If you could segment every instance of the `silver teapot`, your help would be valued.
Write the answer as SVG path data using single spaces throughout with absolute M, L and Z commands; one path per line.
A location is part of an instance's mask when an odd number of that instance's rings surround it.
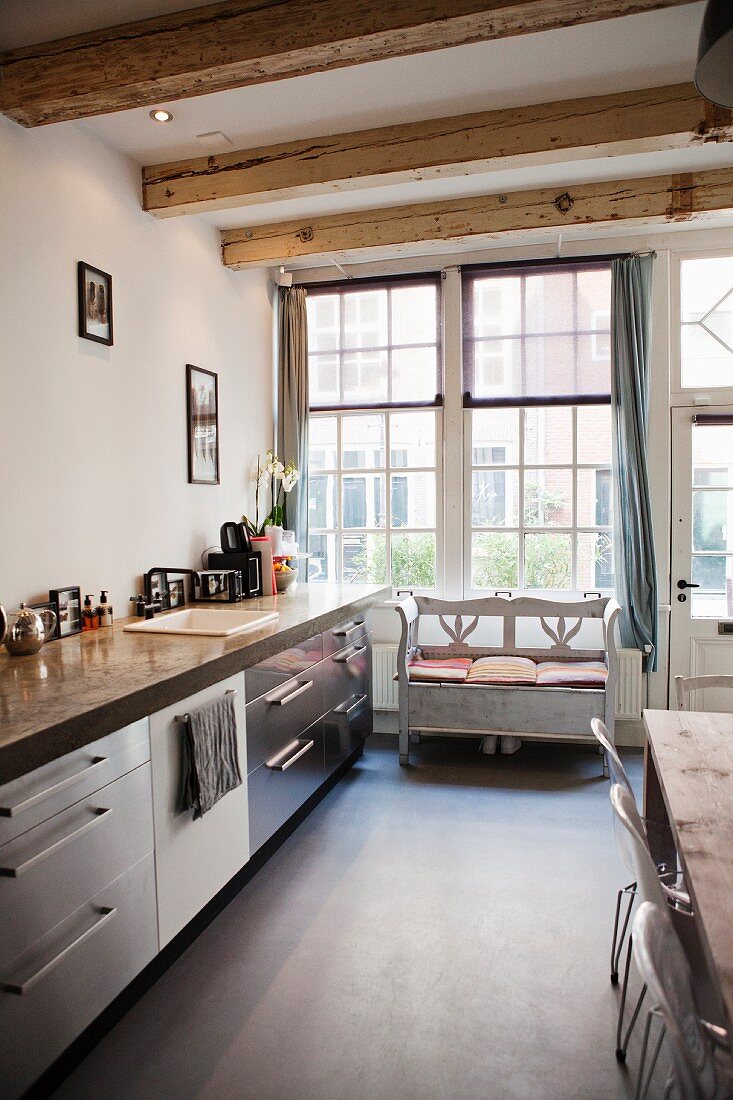
M 38 652 L 44 643 L 52 636 L 57 624 L 57 617 L 55 612 L 49 609 L 37 611 L 21 602 L 19 610 L 9 623 L 4 612 L 0 619 L 0 635 L 2 634 L 4 618 L 6 627 L 5 645 L 11 655 L 26 655 Z

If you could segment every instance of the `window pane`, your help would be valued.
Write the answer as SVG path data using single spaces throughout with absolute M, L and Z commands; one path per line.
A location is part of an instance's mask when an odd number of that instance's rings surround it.
M 336 581 L 336 534 L 311 534 L 309 538 L 309 551 L 313 555 L 308 561 L 308 576 L 311 581 L 325 581 L 332 582 Z
M 733 557 L 721 555 L 692 556 L 692 582 L 699 584 L 700 588 L 691 592 L 691 612 L 694 617 L 733 617 Z
M 543 532 L 524 535 L 525 575 L 525 589 L 569 589 L 571 577 L 571 535 L 565 534 Z
M 339 389 L 339 356 L 330 354 L 309 355 L 309 402 L 311 406 L 338 404 L 340 400 Z
M 526 464 L 548 465 L 572 463 L 573 428 L 571 408 L 526 408 L 524 415 L 524 460 Z
M 522 364 L 521 359 L 522 341 L 518 339 L 493 339 L 477 342 L 474 346 L 474 372 L 472 394 L 477 397 L 493 397 L 514 395 L 522 392 Z
M 309 478 L 309 525 L 310 529 L 326 528 L 335 529 L 337 525 L 337 492 L 336 477 L 331 474 L 311 474 Z
M 377 534 L 343 535 L 343 578 L 346 583 L 386 583 L 387 577 L 386 546 L 386 536 Z
M 364 469 L 383 468 L 385 464 L 385 421 L 383 413 L 373 415 L 342 416 L 342 462 L 344 469 Z
M 519 457 L 519 411 L 515 409 L 479 409 L 472 412 L 472 461 L 473 465 L 517 464 Z
M 610 330 L 611 271 L 610 267 L 581 271 L 577 275 L 577 330 L 601 332 Z
M 406 527 L 410 528 L 435 527 L 436 501 L 435 475 L 427 472 L 397 474 L 391 477 L 391 527 Z
M 484 337 L 515 334 L 522 331 L 521 312 L 521 279 L 517 277 L 505 277 L 494 276 L 484 279 L 477 278 L 473 284 L 473 333 L 475 337 Z
M 336 294 L 308 296 L 306 300 L 308 328 L 308 343 L 310 352 L 327 351 L 334 351 L 339 345 L 340 326 L 339 313 L 340 296 Z
M 612 422 L 610 405 L 578 406 L 577 411 L 577 462 L 582 463 L 610 464 L 612 455 Z
M 608 526 L 612 525 L 613 509 L 613 487 L 610 467 L 603 469 L 586 469 L 577 471 L 577 522 L 579 526 Z
M 437 339 L 437 288 L 433 285 L 394 287 L 391 292 L 392 334 L 392 344 L 399 345 L 421 343 L 435 343 Z
M 343 356 L 343 404 L 350 405 L 382 403 L 388 401 L 388 360 L 386 351 L 349 352 Z
M 472 474 L 472 527 L 512 526 L 518 526 L 518 471 L 478 470 Z
M 391 545 L 392 571 L 392 584 L 396 587 L 414 587 L 435 588 L 436 536 L 431 533 L 423 534 L 396 534 L 392 536 Z
M 525 475 L 525 494 L 524 521 L 526 526 L 572 526 L 572 470 L 528 470 Z
M 387 315 L 387 289 L 348 292 L 343 297 L 344 315 L 343 347 L 349 349 L 384 347 L 388 344 Z
M 437 352 L 435 347 L 395 349 L 392 353 L 392 401 L 407 403 L 419 401 L 433 401 L 438 390 L 437 369 Z
M 335 470 L 337 465 L 337 417 L 314 416 L 309 419 L 309 467 L 311 474 L 319 470 Z
M 693 465 L 693 480 L 695 485 L 706 486 L 720 485 L 733 487 L 733 426 L 723 425 L 694 425 L 692 433 Z
M 733 256 L 683 260 L 681 264 L 682 358 L 682 386 L 691 388 L 733 386 Z
M 578 535 L 577 550 L 577 580 L 579 589 L 612 589 L 614 585 L 613 564 L 613 540 L 610 533 L 583 532 Z
M 436 415 L 433 411 L 390 414 L 390 461 L 392 466 L 397 468 L 413 466 L 434 466 L 436 457 Z
M 342 480 L 342 524 L 344 528 L 383 528 L 385 524 L 385 474 L 364 474 L 359 476 L 344 476 Z
M 733 551 L 733 491 L 719 490 L 693 491 L 693 550 L 702 551 Z
M 516 533 L 488 532 L 473 533 L 472 540 L 472 587 L 478 589 L 487 589 L 516 588 L 518 584 L 518 559 L 519 537 Z

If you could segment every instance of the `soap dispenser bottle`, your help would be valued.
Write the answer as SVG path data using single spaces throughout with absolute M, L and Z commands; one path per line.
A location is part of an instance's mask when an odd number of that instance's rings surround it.
M 99 604 L 97 608 L 98 621 L 100 627 L 111 627 L 113 624 L 113 609 L 111 605 L 108 601 L 108 590 L 102 590 Z
M 99 616 L 97 610 L 92 603 L 92 595 L 86 595 L 84 602 L 82 616 L 82 631 L 90 631 L 99 627 Z

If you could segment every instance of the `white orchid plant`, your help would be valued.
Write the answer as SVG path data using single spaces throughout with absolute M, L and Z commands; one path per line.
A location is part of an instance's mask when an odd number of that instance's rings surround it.
M 266 526 L 286 526 L 287 495 L 299 480 L 300 474 L 292 460 L 285 464 L 280 460 L 273 449 L 268 449 L 265 462 L 258 454 L 255 481 L 255 518 L 254 522 L 245 515 L 241 519 L 250 536 L 257 537 L 263 535 Z M 266 493 L 269 482 L 271 506 L 260 524 L 260 492 Z

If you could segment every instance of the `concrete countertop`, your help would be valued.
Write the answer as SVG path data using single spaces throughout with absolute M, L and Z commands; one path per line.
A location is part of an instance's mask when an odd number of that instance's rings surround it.
M 245 601 L 238 605 L 210 602 L 194 605 L 229 611 L 236 607 L 254 610 L 278 610 L 279 618 L 258 630 L 225 638 L 123 632 L 123 624 L 136 620 L 122 619 L 112 626 L 49 642 L 35 655 L 14 658 L 3 647 L 0 651 L 0 785 L 148 715 L 149 715 L 330 628 L 391 596 L 391 589 L 377 585 L 301 584 L 284 594 Z

